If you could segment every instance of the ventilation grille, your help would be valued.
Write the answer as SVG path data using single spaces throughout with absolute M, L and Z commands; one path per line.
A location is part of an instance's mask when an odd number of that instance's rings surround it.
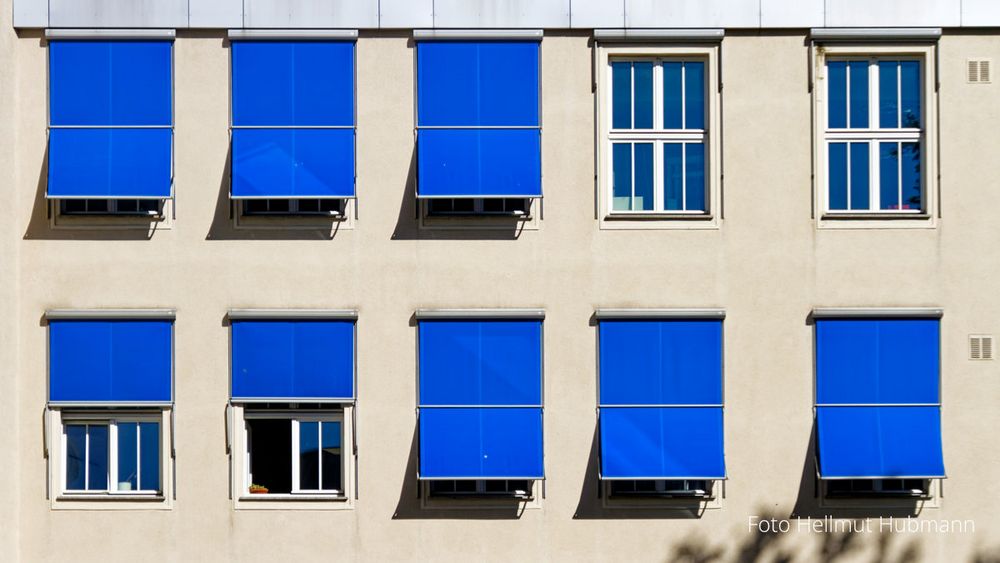
M 971 84 L 986 84 L 991 83 L 991 59 L 969 59 L 967 62 L 967 81 Z
M 969 337 L 970 349 L 969 347 L 970 360 L 993 360 L 994 356 L 993 336 L 989 335 L 972 335 Z

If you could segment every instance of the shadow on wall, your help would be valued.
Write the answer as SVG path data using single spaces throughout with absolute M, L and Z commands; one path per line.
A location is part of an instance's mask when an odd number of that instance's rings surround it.
M 392 517 L 395 520 L 424 520 L 441 519 L 464 520 L 490 520 L 519 519 L 524 509 L 521 502 L 511 501 L 509 507 L 497 506 L 493 500 L 489 508 L 475 506 L 479 499 L 459 500 L 436 499 L 434 507 L 425 507 L 421 497 L 421 485 L 418 478 L 419 442 L 419 428 L 415 427 L 398 502 Z
M 695 501 L 691 504 L 673 504 L 667 508 L 655 506 L 637 508 L 633 505 L 628 507 L 607 507 L 602 497 L 602 489 L 599 477 L 599 427 L 595 427 L 585 475 L 577 507 L 573 518 L 583 520 L 593 519 L 597 520 L 604 519 L 696 519 L 701 517 L 704 511 L 704 503 Z
M 417 149 L 415 141 L 412 152 L 396 223 L 391 239 L 396 240 L 514 240 L 518 239 L 523 229 L 523 222 L 515 218 L 483 217 L 470 217 L 463 219 L 441 218 L 425 221 L 422 227 L 420 203 L 416 197 L 417 167 Z M 462 228 L 458 223 L 465 225 L 476 221 L 489 221 L 490 229 L 480 227 Z M 536 200 L 535 205 L 540 205 Z

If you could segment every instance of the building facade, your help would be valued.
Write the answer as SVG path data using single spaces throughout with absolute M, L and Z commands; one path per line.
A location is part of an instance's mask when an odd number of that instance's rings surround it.
M 990 65 L 1000 54 L 1000 10 L 987 1 L 893 1 L 535 2 L 1 1 L 0 155 L 9 185 L 0 192 L 0 358 L 4 362 L 0 446 L 0 558 L 11 561 L 156 559 L 563 560 L 811 560 L 828 557 L 973 561 L 1000 556 L 994 437 L 1000 391 L 992 345 L 1000 310 L 992 278 L 1000 263 L 1000 233 L 987 212 L 996 200 L 1000 119 Z

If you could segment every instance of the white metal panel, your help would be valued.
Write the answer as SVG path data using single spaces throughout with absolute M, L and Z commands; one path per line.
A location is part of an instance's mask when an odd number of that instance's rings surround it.
M 614 28 L 625 27 L 625 0 L 573 0 L 571 4 L 571 28 Z
M 79 27 L 102 28 L 112 27 L 133 28 L 182 28 L 188 26 L 188 0 L 49 0 L 49 27 Z
M 760 27 L 765 28 L 810 28 L 824 25 L 824 0 L 760 0 Z
M 434 4 L 433 0 L 380 0 L 379 5 L 380 12 L 379 17 L 379 28 L 429 28 L 434 26 L 433 18 Z
M 243 0 L 189 0 L 189 27 L 194 28 L 231 28 L 243 26 Z
M 569 0 L 434 0 L 434 28 L 569 28 Z
M 15 0 L 13 8 L 13 24 L 15 28 L 39 28 L 48 26 L 48 0 Z
M 953 27 L 961 24 L 960 0 L 826 0 L 826 27 L 891 27 L 920 26 Z
M 378 28 L 378 0 L 326 0 L 322 2 L 314 0 L 244 0 L 244 27 L 252 28 Z
M 1000 3 L 996 0 L 963 0 L 961 6 L 962 10 L 961 19 L 961 25 L 965 27 L 973 27 L 1000 26 Z
M 635 28 L 648 27 L 673 28 L 682 27 L 703 27 L 756 28 L 759 24 L 759 4 L 757 0 L 672 0 L 668 2 L 661 0 L 626 0 L 625 6 L 626 26 Z

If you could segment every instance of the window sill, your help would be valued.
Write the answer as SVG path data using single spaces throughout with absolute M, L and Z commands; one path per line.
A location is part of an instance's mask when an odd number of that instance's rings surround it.
M 674 221 L 678 220 L 683 221 L 710 221 L 714 219 L 713 215 L 709 213 L 612 213 L 605 216 L 605 221 L 616 221 L 641 220 L 648 221 L 653 220 Z
M 931 215 L 926 213 L 885 213 L 874 212 L 870 213 L 826 213 L 820 218 L 825 221 L 830 220 L 880 220 L 927 220 L 931 219 Z
M 342 495 L 298 494 L 249 494 L 241 495 L 238 500 L 241 502 L 295 502 L 299 501 L 310 502 L 322 502 L 326 501 L 343 502 L 347 501 L 349 497 Z
M 55 499 L 59 502 L 88 502 L 92 501 L 99 502 L 163 502 L 167 498 L 160 494 L 119 494 L 95 493 L 93 494 L 62 494 Z

